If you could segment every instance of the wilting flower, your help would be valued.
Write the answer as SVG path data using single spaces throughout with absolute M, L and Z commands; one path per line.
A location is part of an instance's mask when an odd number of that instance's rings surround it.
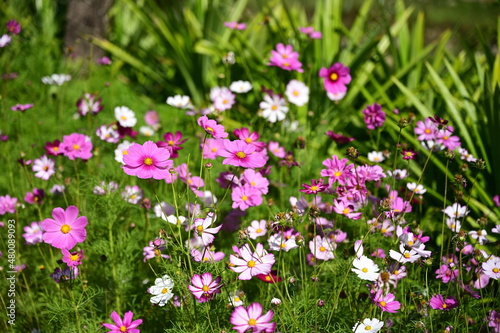
M 127 150 L 127 154 L 123 156 L 124 165 L 122 167 L 125 173 L 143 179 L 151 178 L 158 179 L 164 179 L 168 177 L 170 173 L 169 169 L 173 166 L 173 161 L 169 159 L 170 155 L 169 150 L 162 148 L 158 148 L 156 144 L 151 141 L 147 141 L 142 145 L 134 143 Z
M 214 281 L 212 274 L 207 272 L 200 275 L 196 274 L 195 273 L 191 279 L 191 285 L 188 285 L 188 288 L 191 292 L 196 298 L 198 302 L 206 302 L 214 298 L 217 293 L 218 295 L 221 291 L 220 288 L 224 285 L 220 283 L 221 279 L 220 275 Z
M 155 284 L 148 289 L 148 292 L 153 295 L 150 301 L 154 304 L 158 304 L 159 306 L 163 306 L 174 296 L 172 292 L 173 286 L 174 288 L 174 283 L 172 279 L 171 279 L 169 275 L 165 275 L 161 278 L 157 278 L 155 281 Z
M 83 242 L 86 238 L 86 232 L 85 228 L 88 222 L 87 218 L 83 216 L 78 217 L 79 209 L 74 206 L 70 206 L 65 210 L 59 207 L 53 209 L 52 213 L 53 219 L 49 218 L 45 219 L 41 224 L 42 228 L 46 231 L 43 235 L 43 241 L 59 249 L 71 249 L 78 243 Z
M 252 333 L 267 332 L 274 332 L 276 327 L 276 323 L 270 323 L 274 315 L 274 311 L 270 310 L 264 315 L 262 315 L 262 306 L 258 303 L 254 303 L 246 307 L 241 305 L 235 308 L 231 316 L 230 321 L 234 325 L 232 328 L 240 333 L 243 333 L 250 329 Z
M 116 324 L 111 324 L 103 323 L 102 325 L 108 329 L 110 329 L 109 333 L 138 333 L 141 331 L 137 328 L 144 320 L 140 319 L 132 321 L 133 314 L 130 310 L 124 314 L 123 321 L 120 317 L 114 310 L 110 316 L 115 323 Z

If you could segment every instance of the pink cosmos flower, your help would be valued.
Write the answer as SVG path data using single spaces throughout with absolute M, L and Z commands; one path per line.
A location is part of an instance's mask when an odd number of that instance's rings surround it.
M 68 157 L 70 160 L 74 160 L 76 158 L 80 158 L 84 160 L 90 159 L 93 155 L 91 151 L 93 147 L 91 140 L 88 136 L 81 134 L 77 133 L 73 133 L 63 137 L 63 142 L 60 143 L 59 148 L 64 156 Z
M 65 210 L 59 207 L 53 209 L 52 213 L 53 219 L 47 218 L 40 224 L 45 231 L 43 235 L 43 241 L 59 249 L 71 249 L 78 243 L 83 242 L 86 238 L 86 232 L 85 228 L 88 222 L 87 218 L 84 216 L 77 217 L 79 212 L 78 208 L 74 206 L 70 206 Z
M 7 29 L 8 32 L 12 34 L 19 34 L 21 31 L 21 25 L 15 20 L 9 20 L 6 25 Z
M 219 124 L 214 120 L 210 119 L 208 119 L 208 117 L 204 115 L 204 116 L 200 117 L 197 122 L 199 126 L 201 126 L 207 133 L 211 135 L 215 138 L 226 138 L 228 135 L 223 126 Z
M 41 228 L 41 224 L 38 222 L 32 222 L 30 226 L 26 226 L 22 229 L 26 232 L 22 235 L 25 239 L 27 244 L 31 244 L 32 245 L 43 242 L 43 238 L 42 237 L 43 233 L 43 229 Z
M 265 142 L 258 142 L 259 137 L 260 137 L 258 133 L 256 132 L 251 132 L 246 128 L 242 127 L 244 128 L 234 130 L 234 133 L 237 138 L 244 141 L 249 144 L 256 146 L 256 151 L 260 152 L 261 151 L 265 148 L 266 144 Z
M 372 104 L 374 105 L 368 105 L 366 109 L 362 111 L 364 115 L 364 120 L 367 126 L 367 128 L 372 130 L 376 128 L 377 127 L 381 127 L 385 121 L 386 117 L 386 116 L 382 109 L 380 105 L 376 103 Z
M 500 312 L 499 312 L 495 310 L 491 310 L 488 312 L 488 316 L 484 319 L 487 321 L 488 321 L 488 327 L 491 327 L 494 333 L 500 333 Z
M 109 333 L 140 333 L 140 330 L 136 328 L 141 324 L 143 320 L 141 319 L 136 320 L 132 321 L 133 312 L 129 311 L 124 314 L 123 321 L 120 317 L 114 310 L 110 316 L 115 323 L 116 324 L 111 324 L 103 323 L 102 325 L 108 329 L 110 329 Z
M 106 56 L 103 57 L 97 60 L 97 63 L 104 66 L 111 65 L 112 62 L 110 58 Z
M 60 144 L 61 144 L 59 140 L 55 140 L 54 142 L 46 142 L 45 146 L 44 147 L 45 149 L 47 154 L 50 155 L 56 156 L 61 154 L 63 153 L 60 148 Z
M 243 211 L 252 206 L 257 206 L 262 203 L 262 199 L 261 192 L 253 187 L 249 185 L 242 185 L 244 186 L 239 186 L 233 189 L 231 196 L 233 201 L 232 208 L 238 208 Z
M 335 199 L 334 201 L 334 205 L 333 210 L 337 213 L 345 216 L 351 219 L 356 220 L 360 219 L 363 213 L 359 212 L 354 212 L 354 208 L 353 205 L 343 202 L 345 201 Z
M 276 50 L 271 51 L 272 55 L 268 66 L 276 66 L 288 71 L 295 70 L 299 72 L 303 72 L 302 63 L 298 61 L 299 54 L 293 51 L 292 45 L 285 45 L 281 43 L 276 45 Z
M 62 249 L 61 249 L 63 256 L 62 261 L 66 263 L 69 267 L 72 267 L 80 265 L 83 258 L 83 254 L 84 252 L 83 250 L 77 251 L 71 251 L 73 252 L 67 251 L 69 250 L 64 248 Z
M 429 140 L 435 140 L 436 138 L 436 134 L 438 129 L 437 125 L 428 118 L 426 118 L 425 121 L 418 121 L 414 130 L 415 134 L 419 135 L 418 136 L 418 140 L 422 141 Z
M 143 262 L 145 262 L 149 259 L 156 258 L 161 258 L 170 259 L 170 256 L 166 255 L 167 254 L 162 254 L 162 251 L 165 250 L 165 241 L 162 239 L 158 239 L 158 238 L 153 241 L 149 241 L 149 246 L 144 247 L 143 250 Z
M 269 182 L 267 178 L 263 177 L 261 173 L 256 171 L 252 169 L 245 169 L 241 177 L 241 180 L 244 184 L 249 186 L 259 191 L 259 192 L 263 194 L 267 194 L 268 190 Z
M 9 213 L 14 214 L 16 211 L 16 205 L 18 201 L 18 199 L 14 197 L 10 197 L 10 195 L 6 195 L 4 196 L 0 196 L 0 215 L 4 215 L 5 213 Z
M 246 168 L 256 168 L 263 167 L 266 163 L 266 161 L 262 154 L 256 151 L 256 149 L 254 145 L 249 144 L 242 140 L 231 141 L 227 139 L 223 141 L 224 149 L 220 150 L 219 156 L 225 157 L 224 161 L 221 163 L 227 165 L 240 166 Z
M 213 87 L 210 93 L 210 97 L 213 103 L 214 108 L 219 111 L 229 110 L 234 105 L 235 101 L 235 95 L 231 91 L 231 90 L 226 87 Z
M 173 161 L 169 159 L 170 155 L 169 151 L 164 148 L 159 148 L 153 141 L 147 141 L 142 145 L 135 143 L 130 146 L 127 151 L 129 153 L 123 156 L 123 162 L 126 164 L 122 166 L 125 173 L 142 179 L 153 178 L 158 180 L 167 178 L 170 174 L 169 170 L 173 165 Z
M 327 169 L 321 169 L 320 175 L 324 177 L 329 177 L 329 182 L 330 186 L 334 184 L 337 180 L 340 185 L 345 185 L 348 180 L 356 176 L 350 171 L 354 166 L 353 164 L 348 164 L 349 160 L 343 157 L 340 161 L 337 156 L 333 154 L 332 159 L 327 159 L 322 162 L 323 165 L 327 167 Z
M 190 252 L 191 256 L 192 256 L 194 261 L 199 262 L 209 262 L 211 263 L 222 260 L 225 256 L 226 255 L 222 252 L 215 252 L 211 250 L 207 247 L 203 247 L 203 248 L 199 250 L 197 249 L 192 249 Z
M 458 136 L 452 136 L 453 131 L 448 129 L 452 129 L 451 127 L 447 127 L 449 128 L 447 129 L 442 129 L 437 132 L 437 137 L 436 142 L 451 150 L 453 150 L 461 146 L 460 140 Z
M 459 273 L 458 269 L 448 266 L 450 265 L 443 264 L 439 269 L 435 271 L 436 275 L 436 279 L 442 279 L 442 283 L 447 283 L 456 279 L 457 279 Z
M 226 27 L 235 30 L 242 30 L 246 29 L 246 24 L 244 23 L 239 23 L 235 21 L 230 21 L 232 22 L 225 22 L 224 25 Z
M 274 311 L 270 310 L 264 315 L 262 315 L 262 306 L 258 303 L 254 303 L 245 308 L 245 307 L 241 305 L 235 308 L 231 316 L 230 321 L 234 326 L 232 328 L 240 333 L 244 333 L 251 328 L 251 333 L 268 332 L 274 332 L 276 327 L 276 323 L 270 323 L 274 315 Z
M 94 115 L 98 114 L 102 110 L 104 106 L 101 101 L 102 101 L 97 95 L 88 93 L 84 93 L 83 97 L 79 98 L 76 104 L 77 108 L 77 112 L 82 116 L 85 116 L 90 113 Z
M 304 183 L 301 186 L 305 188 L 303 189 L 298 190 L 307 194 L 317 194 L 318 192 L 322 192 L 326 190 L 328 187 L 327 185 L 323 185 L 324 180 L 322 179 L 312 179 L 311 181 L 311 185 Z
M 220 288 L 224 285 L 219 282 L 223 279 L 219 276 L 214 280 L 212 274 L 208 272 L 201 274 L 201 276 L 195 273 L 191 279 L 191 285 L 188 285 L 188 288 L 191 292 L 196 298 L 199 303 L 206 302 L 214 298 L 216 294 L 222 293 L 221 292 Z
M 274 254 L 269 254 L 264 249 L 262 243 L 256 243 L 255 252 L 252 253 L 248 244 L 243 245 L 240 249 L 233 247 L 237 255 L 230 255 L 230 269 L 237 273 L 240 273 L 239 278 L 241 280 L 250 280 L 254 276 L 261 274 L 268 274 L 271 270 L 272 266 L 275 262 Z
M 445 311 L 448 311 L 458 306 L 458 302 L 454 297 L 450 296 L 445 299 L 444 299 L 442 295 L 438 294 L 431 297 L 429 304 L 432 309 L 437 309 Z
M 396 313 L 399 308 L 400 310 L 400 302 L 399 302 L 395 300 L 395 296 L 391 293 L 387 293 L 387 295 L 383 296 L 383 292 L 380 288 L 376 293 L 372 299 L 375 304 L 384 312 Z
M 24 198 L 25 201 L 30 204 L 42 204 L 45 197 L 45 193 L 43 189 L 34 188 L 32 192 L 27 192 Z
M 221 149 L 224 149 L 223 140 L 224 139 L 219 139 L 207 138 L 203 144 L 202 142 L 201 149 L 202 147 L 203 157 L 206 159 L 215 159 L 219 156 L 218 154 Z
M 274 155 L 279 158 L 283 158 L 286 156 L 286 152 L 284 148 L 280 146 L 278 142 L 270 141 L 268 144 L 268 150 Z
M 193 228 L 196 232 L 196 237 L 199 238 L 204 246 L 208 246 L 210 244 L 214 241 L 215 237 L 214 235 L 218 233 L 222 226 L 221 224 L 217 227 L 209 228 L 215 222 L 216 218 L 213 212 L 208 213 L 206 218 L 202 219 L 202 218 L 195 219 L 193 223 Z
M 336 247 L 335 243 L 330 242 L 327 237 L 323 238 L 321 236 L 317 235 L 314 239 L 309 242 L 309 247 L 312 253 L 316 259 L 324 260 L 326 261 L 334 258 L 333 251 Z
M 341 63 L 335 63 L 329 68 L 321 68 L 319 72 L 319 76 L 324 78 L 324 86 L 326 91 L 332 94 L 346 93 L 347 89 L 346 85 L 351 82 L 350 69 Z
M 11 110 L 14 111 L 19 111 L 23 112 L 27 110 L 32 108 L 35 105 L 33 104 L 16 104 L 16 105 L 11 107 Z
M 318 31 L 315 31 L 313 27 L 299 27 L 298 30 L 302 33 L 303 33 L 307 35 L 312 39 L 321 39 L 322 37 L 322 33 Z

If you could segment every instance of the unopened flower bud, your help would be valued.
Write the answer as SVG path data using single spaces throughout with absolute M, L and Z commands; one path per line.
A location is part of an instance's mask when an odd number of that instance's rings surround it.
M 276 298 L 272 298 L 271 303 L 272 304 L 276 306 L 281 305 L 282 301 L 280 299 Z
M 319 307 L 323 307 L 325 303 L 324 300 L 318 300 L 317 304 Z
M 317 282 L 319 280 L 318 277 L 314 276 L 312 277 L 311 278 L 312 283 L 313 282 Z
M 406 118 L 402 117 L 401 117 L 398 122 L 398 126 L 401 130 L 402 129 L 408 126 L 409 125 L 409 121 Z
M 348 147 L 346 151 L 346 155 L 354 159 L 356 159 L 358 158 L 360 154 L 358 150 L 357 149 L 353 147 Z
M 209 162 L 208 161 L 205 165 L 205 168 L 210 169 L 213 167 L 213 164 Z

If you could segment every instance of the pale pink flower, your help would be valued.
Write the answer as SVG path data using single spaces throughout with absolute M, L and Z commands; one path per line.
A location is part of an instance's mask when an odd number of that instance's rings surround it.
M 255 247 L 255 252 L 252 253 L 249 244 L 244 244 L 240 249 L 236 248 L 237 255 L 230 255 L 230 269 L 237 273 L 240 273 L 239 278 L 241 280 L 250 280 L 254 276 L 261 274 L 268 274 L 271 270 L 272 266 L 275 262 L 274 254 L 268 254 L 264 249 L 262 243 L 257 243 Z
M 324 260 L 326 261 L 332 259 L 334 259 L 334 255 L 333 250 L 335 249 L 336 245 L 328 240 L 328 238 L 322 238 L 321 236 L 317 235 L 314 239 L 309 242 L 309 247 L 312 253 L 316 259 Z
M 221 224 L 217 227 L 209 228 L 215 221 L 216 217 L 213 212 L 208 213 L 206 218 L 198 218 L 194 220 L 193 224 L 193 228 L 195 231 L 195 237 L 200 238 L 204 246 L 208 246 L 210 244 L 214 241 L 215 237 L 214 235 L 218 233 L 222 226 Z
M 246 308 L 241 305 L 235 308 L 231 316 L 230 321 L 234 326 L 232 328 L 240 333 L 244 333 L 251 329 L 251 333 L 270 332 L 274 332 L 276 327 L 276 323 L 270 323 L 270 320 L 272 320 L 274 313 L 271 309 L 264 315 L 262 315 L 262 306 L 258 303 L 253 303 Z
M 252 221 L 250 226 L 247 227 L 247 232 L 250 238 L 252 239 L 256 239 L 260 236 L 264 236 L 267 232 L 267 221 L 265 220 L 261 220 L 259 221 L 255 220 L 253 221 Z
M 55 164 L 54 160 L 50 159 L 45 155 L 37 159 L 36 158 L 33 164 L 32 169 L 35 173 L 35 177 L 40 178 L 44 180 L 48 180 L 51 176 L 55 174 Z

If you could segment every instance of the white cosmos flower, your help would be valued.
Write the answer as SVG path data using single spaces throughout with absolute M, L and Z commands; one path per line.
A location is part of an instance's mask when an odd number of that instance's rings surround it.
M 400 252 L 391 249 L 389 252 L 390 257 L 397 261 L 401 263 L 405 263 L 409 262 L 411 263 L 417 260 L 421 257 L 419 253 L 413 249 L 407 251 L 404 245 L 405 244 L 400 244 Z
M 157 278 L 154 285 L 148 289 L 148 292 L 154 296 L 150 300 L 152 304 L 157 304 L 160 306 L 164 306 L 174 295 L 172 291 L 174 284 L 173 280 L 167 275 L 165 275 L 161 278 Z
M 190 100 L 190 97 L 188 96 L 175 95 L 175 96 L 167 98 L 166 103 L 171 106 L 183 109 L 192 107 Z
M 128 154 L 128 149 L 133 143 L 130 142 L 126 140 L 119 144 L 115 150 L 115 160 L 120 163 L 125 164 L 123 161 L 123 156 Z
M 455 203 L 451 206 L 449 206 L 444 210 L 443 211 L 448 217 L 457 219 L 465 216 L 468 215 L 469 211 L 468 211 L 466 206 L 462 206 L 457 203 Z
M 232 91 L 236 93 L 245 93 L 249 92 L 252 88 L 252 87 L 251 83 L 247 81 L 243 81 L 239 80 L 240 81 L 236 81 L 232 82 L 229 88 Z
M 147 137 L 150 137 L 154 135 L 155 133 L 154 129 L 152 127 L 148 126 L 142 126 L 139 128 L 139 132 L 143 135 Z
M 303 82 L 296 80 L 291 80 L 287 85 L 285 93 L 290 103 L 294 104 L 298 106 L 302 106 L 309 102 L 309 88 Z
M 270 122 L 273 123 L 284 120 L 288 110 L 285 99 L 284 99 L 277 95 L 270 96 L 266 94 L 263 101 L 258 105 L 262 110 L 262 116 Z
M 378 163 L 384 161 L 385 159 L 382 152 L 373 151 L 369 153 L 368 154 L 367 156 L 369 161 Z
M 407 188 L 411 191 L 412 191 L 416 194 L 423 194 L 427 191 L 426 190 L 422 184 L 417 185 L 416 183 L 407 183 Z
M 357 274 L 360 279 L 371 281 L 376 281 L 379 276 L 379 268 L 372 260 L 367 257 L 363 255 L 359 258 L 356 258 L 353 262 L 353 266 L 356 268 L 350 269 Z
M 346 92 L 342 92 L 334 93 L 327 92 L 327 96 L 330 100 L 334 101 L 338 101 L 344 98 L 346 94 Z
M 119 123 L 122 127 L 134 127 L 137 122 L 137 120 L 134 111 L 125 106 L 120 106 L 114 108 L 115 117 Z
M 381 321 L 375 318 L 371 319 L 367 318 L 360 322 L 356 323 L 356 324 L 353 328 L 353 332 L 356 333 L 375 333 L 379 331 L 383 327 L 384 323 Z
M 71 80 L 71 76 L 66 74 L 53 74 L 50 76 L 46 76 L 41 79 L 44 84 L 52 85 L 56 85 L 60 86 L 64 83 Z

